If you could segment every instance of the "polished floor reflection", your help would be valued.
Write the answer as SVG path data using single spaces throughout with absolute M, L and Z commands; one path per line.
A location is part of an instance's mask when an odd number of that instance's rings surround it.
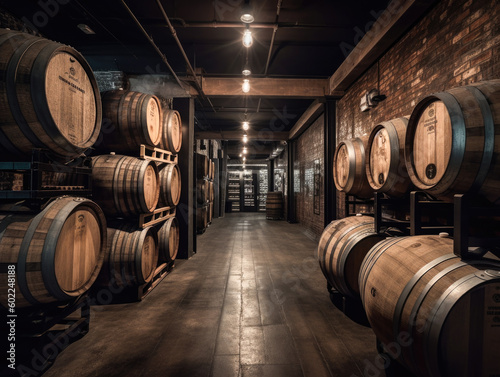
M 172 273 L 142 302 L 93 307 L 89 333 L 62 352 L 53 366 L 44 376 L 93 376 L 244 377 L 320 377 L 327 376 L 344 377 L 363 376 L 365 372 L 384 376 L 383 371 L 373 370 L 376 359 L 375 338 L 371 329 L 361 326 L 348 319 L 332 305 L 326 290 L 326 282 L 315 258 L 316 242 L 310 239 L 300 224 L 266 220 L 263 213 L 230 214 L 220 219 L 216 219 L 206 232 L 198 238 L 198 253 L 188 261 L 178 261 Z

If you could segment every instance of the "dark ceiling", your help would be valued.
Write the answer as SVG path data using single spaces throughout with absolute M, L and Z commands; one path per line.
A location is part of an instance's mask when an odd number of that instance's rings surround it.
M 192 66 L 206 77 L 242 77 L 241 70 L 247 58 L 252 70 L 251 77 L 286 78 L 329 78 L 345 58 L 345 47 L 354 45 L 373 23 L 382 10 L 386 8 L 388 0 L 366 0 L 348 1 L 326 0 L 251 0 L 256 22 L 250 25 L 255 41 L 249 49 L 243 47 L 241 41 L 244 25 L 239 19 L 243 0 L 162 0 L 161 4 L 172 24 Z M 182 79 L 189 75 L 186 62 L 169 29 L 156 0 L 56 0 L 52 1 L 2 0 L 0 7 L 35 28 L 46 37 L 72 46 L 82 53 L 95 71 L 107 70 L 122 71 L 129 75 L 154 74 L 172 75 L 167 66 L 133 19 L 131 11 L 167 60 L 175 73 Z M 254 97 L 235 95 L 226 97 L 200 98 L 196 101 L 196 131 L 217 131 L 240 130 L 245 111 L 254 131 L 265 129 L 289 131 L 315 99 Z M 275 142 L 267 142 L 261 132 L 260 149 L 251 157 L 266 158 Z M 86 24 L 96 32 L 92 35 L 84 34 L 77 24 Z M 275 37 L 270 51 L 273 33 Z

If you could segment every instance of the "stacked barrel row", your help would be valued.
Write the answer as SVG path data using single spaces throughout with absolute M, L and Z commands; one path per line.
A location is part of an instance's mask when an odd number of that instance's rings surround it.
M 5 162 L 20 161 L 31 161 L 33 148 L 41 148 L 46 150 L 50 160 L 63 165 L 68 161 L 77 159 L 98 140 L 101 128 L 101 97 L 91 68 L 82 56 L 72 48 L 40 37 L 0 28 L 0 159 Z M 74 299 L 88 291 L 95 282 L 105 259 L 107 238 L 105 217 L 100 207 L 90 199 L 65 196 L 59 196 L 45 203 L 39 208 L 29 206 L 25 202 L 11 203 L 2 200 L 0 219 L 0 265 L 5 266 L 0 272 L 0 305 L 11 310 L 11 314 L 17 310 Z M 23 174 L 12 174 L 16 180 L 12 185 L 1 186 L 3 190 L 28 190 Z
M 453 254 L 453 240 L 446 236 L 427 235 L 408 237 L 392 237 L 374 232 L 373 218 L 365 216 L 354 216 L 334 221 L 325 228 L 319 243 L 317 256 L 322 270 L 330 286 L 345 296 L 355 300 L 361 300 L 369 322 L 377 337 L 390 355 L 418 376 L 471 376 L 470 371 L 474 371 L 474 375 L 488 376 L 498 374 L 498 340 L 500 336 L 500 261 L 492 258 L 467 261 L 461 259 Z
M 344 141 L 337 146 L 334 164 L 334 178 L 337 189 L 346 193 L 364 198 L 372 197 L 375 190 L 393 197 L 403 197 L 413 186 L 438 198 L 448 200 L 456 193 L 477 193 L 493 203 L 500 199 L 500 80 L 493 80 L 456 88 L 427 96 L 416 105 L 409 119 L 403 117 L 380 123 L 374 127 L 369 135 Z
M 179 113 L 175 110 L 162 108 L 159 98 L 154 95 L 139 92 L 118 90 L 103 93 L 103 123 L 108 127 L 101 134 L 100 142 L 94 146 L 100 153 L 109 152 L 92 158 L 93 178 L 93 198 L 102 208 L 108 220 L 108 245 L 109 253 L 99 280 L 100 285 L 112 284 L 121 287 L 139 286 L 151 282 L 158 267 L 165 263 L 172 263 L 176 256 L 179 243 L 179 231 L 176 217 L 171 217 L 157 225 L 141 224 L 139 218 L 147 219 L 153 212 L 160 218 L 176 207 L 180 200 L 181 188 L 180 171 L 174 158 L 180 149 L 182 142 L 182 126 Z M 161 154 L 165 153 L 170 157 L 160 161 L 138 156 L 142 146 Z
M 211 222 L 212 222 L 213 216 L 215 193 L 214 189 L 215 175 L 215 161 L 211 160 L 205 155 L 198 153 L 196 155 L 196 173 L 197 177 L 196 190 L 197 202 L 196 225 L 197 233 L 203 233 Z
M 98 274 L 119 282 L 132 280 L 139 284 L 149 279 L 158 259 L 158 245 L 163 239 L 165 260 L 173 260 L 177 249 L 178 235 L 175 218 L 168 221 L 158 231 L 152 228 L 142 230 L 112 219 L 118 218 L 131 220 L 139 214 L 151 213 L 158 205 L 175 206 L 179 199 L 180 183 L 177 165 L 154 163 L 129 156 L 128 152 L 138 155 L 138 144 L 157 146 L 178 152 L 182 140 L 179 113 L 161 110 L 158 98 L 147 94 L 122 91 L 100 94 L 90 66 L 80 54 L 71 47 L 27 34 L 0 29 L 0 160 L 5 161 L 30 161 L 34 148 L 40 148 L 53 165 L 84 167 L 79 161 L 87 161 L 85 154 L 93 148 L 103 152 L 120 152 L 92 157 L 92 199 L 68 197 L 60 197 L 41 205 L 42 210 L 16 205 L 1 204 L 9 210 L 1 214 L 0 223 L 5 231 L 0 234 L 0 263 L 14 267 L 16 274 L 2 270 L 0 278 L 2 288 L 1 305 L 8 307 L 7 286 L 16 286 L 20 290 L 16 298 L 16 308 L 68 300 L 84 293 L 99 279 Z M 54 171 L 43 175 L 42 186 L 58 188 L 64 186 L 80 187 L 82 176 Z M 26 189 L 26 182 L 8 186 L 10 190 Z
M 493 256 L 464 261 L 454 254 L 453 241 L 447 234 L 398 237 L 375 233 L 373 218 L 356 216 L 334 221 L 325 228 L 318 247 L 318 260 L 329 285 L 346 297 L 361 301 L 370 324 L 386 352 L 418 376 L 443 376 L 494 375 L 499 373 L 497 345 L 500 334 L 500 261 Z M 372 197 L 375 190 L 396 198 L 404 197 L 412 189 L 422 190 L 442 200 L 450 201 L 454 194 L 473 193 L 496 205 L 500 197 L 500 79 L 457 88 L 428 96 L 418 103 L 409 118 L 403 117 L 377 124 L 368 136 L 348 140 L 339 144 L 335 153 L 334 174 L 337 189 L 362 198 Z

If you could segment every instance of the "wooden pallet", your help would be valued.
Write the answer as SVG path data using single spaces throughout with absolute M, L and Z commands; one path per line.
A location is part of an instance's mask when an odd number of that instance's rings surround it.
M 158 266 L 155 271 L 152 280 L 148 283 L 138 287 L 137 296 L 138 301 L 142 300 L 170 273 L 175 266 L 175 261 L 172 261 L 168 263 L 163 263 Z
M 177 156 L 168 151 L 161 149 L 153 147 L 148 146 L 141 144 L 140 149 L 140 158 L 142 159 L 154 161 L 162 163 L 168 163 L 177 164 L 178 159 Z
M 144 228 L 151 226 L 164 221 L 176 215 L 176 207 L 163 207 L 155 209 L 152 213 L 148 214 L 143 214 L 139 215 L 139 227 Z
M 0 375 L 4 376 L 35 375 L 27 372 L 32 370 L 28 367 L 33 367 L 33 355 L 37 355 L 36 360 L 36 375 L 41 375 L 53 364 L 56 358 L 67 346 L 80 339 L 88 333 L 90 321 L 90 307 L 88 295 L 86 294 L 66 306 L 54 304 L 45 304 L 38 307 L 25 308 L 17 310 L 16 327 L 16 367 L 27 366 L 22 374 L 12 370 L 4 362 L 0 368 Z

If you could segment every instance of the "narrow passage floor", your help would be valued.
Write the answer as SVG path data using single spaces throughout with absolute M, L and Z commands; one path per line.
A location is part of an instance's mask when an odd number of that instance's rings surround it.
M 278 221 L 265 220 L 265 213 L 229 213 L 225 218 L 215 219 L 205 233 L 197 237 L 197 254 L 189 260 L 178 260 L 172 272 L 141 302 L 91 307 L 90 332 L 60 353 L 54 364 L 43 376 L 50 377 L 70 376 L 75 377 L 105 376 L 234 377 L 345 377 L 362 376 L 366 370 L 384 377 L 384 371 L 373 370 L 376 359 L 375 338 L 371 329 L 359 325 L 350 320 L 331 303 L 325 281 L 316 259 L 317 242 L 311 240 L 301 225 Z

